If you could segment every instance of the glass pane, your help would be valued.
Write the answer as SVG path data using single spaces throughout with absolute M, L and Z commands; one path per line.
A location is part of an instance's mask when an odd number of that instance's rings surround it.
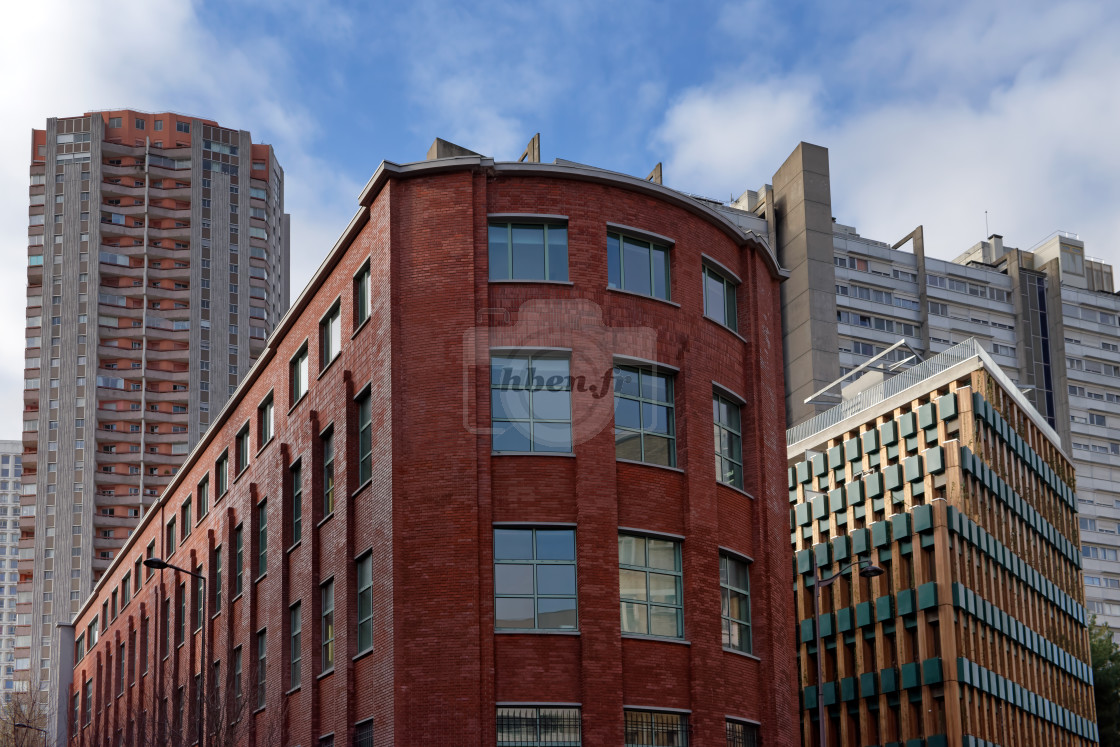
M 635 397 L 640 396 L 639 383 L 639 376 L 637 371 L 633 369 L 621 368 L 616 367 L 613 372 L 614 386 L 614 390 L 616 394 L 623 394 Z
M 650 634 L 669 637 L 677 637 L 681 634 L 680 627 L 680 610 L 675 608 L 651 606 L 649 612 Z
M 749 619 L 749 606 L 747 596 L 735 592 L 730 592 L 727 600 L 728 608 L 727 616 L 736 620 L 745 621 Z
M 645 566 L 645 537 L 629 535 L 620 535 L 618 539 L 619 551 L 619 565 Z
M 567 229 L 563 226 L 549 226 L 547 230 L 548 248 L 548 279 L 555 281 L 568 281 L 568 273 Z
M 495 559 L 499 560 L 516 559 L 533 559 L 532 536 L 532 530 L 524 529 L 496 529 L 494 533 L 495 545 Z
M 643 242 L 637 242 L 626 237 L 623 241 L 623 289 L 645 295 L 651 295 L 651 282 L 648 245 Z
M 679 556 L 677 551 L 678 545 L 675 541 L 650 538 L 648 542 L 648 565 L 652 568 L 674 571 L 679 571 Z
M 538 598 L 537 603 L 538 619 L 537 624 L 539 628 L 556 629 L 575 629 L 577 625 L 576 600 L 572 598 L 557 599 L 549 598 Z
M 672 413 L 671 409 L 661 405 L 642 403 L 642 416 L 643 426 L 645 430 L 668 435 L 672 435 Z
M 726 648 L 733 648 L 731 640 L 731 633 L 730 631 L 731 625 L 730 621 L 726 619 L 721 619 L 722 627 L 722 645 Z
M 739 488 L 743 488 L 743 476 L 742 467 L 736 464 L 729 464 L 729 474 L 731 475 L 730 480 L 731 484 Z
M 580 744 L 580 714 L 578 709 L 570 708 L 540 708 L 540 743 L 545 745 Z
M 533 415 L 534 419 L 562 420 L 571 420 L 570 391 L 553 391 L 547 390 L 537 390 L 532 393 Z
M 545 564 L 537 566 L 537 593 L 544 595 L 559 595 L 570 594 L 576 594 L 575 565 L 555 565 Z
M 725 323 L 731 329 L 737 331 L 737 315 L 735 291 L 735 286 L 730 284 L 725 284 Z
M 559 452 L 570 453 L 572 449 L 571 428 L 569 423 L 538 423 L 533 424 L 533 450 L 539 452 Z
M 496 598 L 495 603 L 495 627 L 500 628 L 531 628 L 535 627 L 533 604 L 533 598 Z
M 650 601 L 672 604 L 680 604 L 678 583 L 680 576 L 662 574 L 650 572 L 649 577 L 649 595 Z
M 570 389 L 569 372 L 570 367 L 568 359 L 548 358 L 533 358 L 532 363 L 532 384 L 534 388 L 546 387 L 553 390 Z
M 643 398 L 671 404 L 670 389 L 669 377 L 655 374 L 647 371 L 641 371 L 641 394 Z
M 673 447 L 673 443 L 671 439 L 647 434 L 644 439 L 644 457 L 643 461 L 650 464 L 655 464 L 665 466 L 674 466 Z
M 490 225 L 489 230 L 489 279 L 495 280 L 509 279 L 508 242 L 508 227 L 504 225 Z
M 607 242 L 608 246 L 608 287 L 615 288 L 621 287 L 620 250 L 620 245 L 619 236 L 612 234 L 608 234 Z
M 519 423 L 495 422 L 493 426 L 493 450 L 500 452 L 530 452 L 530 424 L 526 422 Z
M 615 422 L 616 426 L 634 429 L 640 429 L 641 425 L 640 416 L 640 403 L 636 400 L 619 397 L 615 397 Z
M 726 323 L 725 312 L 724 285 L 722 280 L 705 271 L 704 276 L 705 306 L 705 314 L 720 323 Z
M 533 566 L 502 563 L 497 563 L 495 567 L 495 593 L 504 595 L 509 594 L 533 594 Z
M 730 435 L 730 456 L 734 461 L 742 461 L 741 450 L 741 437 L 732 433 Z
M 730 608 L 730 591 L 726 588 L 721 588 L 721 615 L 725 617 L 728 616 Z M 721 584 L 725 583 L 723 578 L 721 578 Z
M 637 571 L 626 569 L 620 569 L 620 597 L 624 599 L 641 600 L 646 600 L 646 573 L 643 571 Z
M 747 564 L 732 558 L 726 558 L 727 564 L 727 585 L 740 589 L 747 590 L 749 587 Z
M 528 359 L 512 357 L 492 357 L 491 362 L 491 387 L 502 387 L 525 388 L 529 380 L 528 373 Z
M 724 422 L 723 413 L 722 400 L 717 396 L 713 396 L 713 422 L 717 425 Z
M 529 391 L 518 389 L 492 389 L 492 418 L 497 419 L 529 419 L 530 415 L 529 402 Z
M 647 616 L 649 610 L 645 604 L 628 602 L 621 602 L 621 629 L 623 633 L 647 634 L 649 633 Z
M 634 461 L 642 461 L 641 438 L 640 434 L 632 431 L 615 430 L 616 447 L 616 459 L 622 459 Z
M 520 279 L 541 280 L 545 279 L 544 235 L 544 226 L 535 226 L 513 225 L 512 232 L 513 278 Z
M 655 247 L 651 253 L 653 292 L 654 296 L 668 300 L 670 296 L 668 274 L 668 251 Z
M 537 558 L 544 560 L 575 560 L 574 530 L 538 530 L 536 534 L 537 546 Z

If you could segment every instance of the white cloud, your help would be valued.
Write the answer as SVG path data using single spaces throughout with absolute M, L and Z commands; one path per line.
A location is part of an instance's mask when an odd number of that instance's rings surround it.
M 151 111 L 173 110 L 219 121 L 223 125 L 251 131 L 256 142 L 272 142 L 286 174 L 286 207 L 292 215 L 292 295 L 294 299 L 352 215 L 360 185 L 337 177 L 329 165 L 313 155 L 309 147 L 319 129 L 313 113 L 300 105 L 287 86 L 293 69 L 285 44 L 267 35 L 238 34 L 233 41 L 217 36 L 200 17 L 198 5 L 180 0 L 117 0 L 110 13 L 98 2 L 49 0 L 7 7 L 0 31 L 0 69 L 7 71 L 4 86 L 5 115 L 0 120 L 0 245 L 9 267 L 25 267 L 30 130 L 43 127 L 48 116 L 74 116 L 93 109 L 128 108 Z M 23 331 L 14 321 L 23 318 L 26 280 L 23 269 L 0 274 L 0 319 L 8 320 L 0 332 L 0 387 L 7 392 L 22 391 Z M 20 398 L 9 396 L 0 405 L 0 435 L 18 438 L 22 423 Z M 350 33 L 345 16 L 315 25 L 310 32 L 323 36 Z
M 1008 244 L 1026 249 L 1056 230 L 1076 231 L 1086 242 L 1086 253 L 1120 264 L 1115 236 L 1119 235 L 1120 169 L 1120 92 L 1120 47 L 1114 45 L 1120 26 L 1116 13 L 1103 14 L 1096 3 L 1044 8 L 966 4 L 956 13 L 898 16 L 868 27 L 832 53 L 835 65 L 757 82 L 745 72 L 736 80 L 725 73 L 709 84 L 685 92 L 671 106 L 656 136 L 668 150 L 667 179 L 690 191 L 719 196 L 757 188 L 770 177 L 800 139 L 829 147 L 834 215 L 841 222 L 856 225 L 863 235 L 893 243 L 921 223 L 925 226 L 927 252 L 950 259 L 984 237 L 984 211 L 989 210 L 991 231 L 1003 234 Z

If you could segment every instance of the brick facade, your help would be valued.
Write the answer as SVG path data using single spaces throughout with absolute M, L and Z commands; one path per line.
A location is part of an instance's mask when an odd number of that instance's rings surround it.
M 703 204 L 657 185 L 581 167 L 496 163 L 486 158 L 461 157 L 402 167 L 384 163 L 367 188 L 354 221 L 271 339 L 267 351 L 95 590 L 74 624 L 75 638 L 84 632 L 153 540 L 157 557 L 204 572 L 210 580 L 208 643 L 228 689 L 234 646 L 242 646 L 242 691 L 256 705 L 256 634 L 267 630 L 267 706 L 250 717 L 253 740 L 266 742 L 279 719 L 285 744 L 313 745 L 330 733 L 339 745 L 353 742 L 355 724 L 373 717 L 375 744 L 495 744 L 498 703 L 580 704 L 584 745 L 623 744 L 624 707 L 686 711 L 692 745 L 726 744 L 725 717 L 757 722 L 768 746 L 798 742 L 795 659 L 790 637 L 792 579 L 786 497 L 778 266 L 766 245 Z M 202 646 L 197 632 L 163 658 L 161 600 L 186 579 L 165 569 L 146 581 L 74 667 L 71 698 L 92 678 L 92 713 L 77 716 L 84 745 L 145 719 L 173 683 L 189 686 Z M 494 632 L 494 524 L 575 526 L 579 632 L 564 634 Z M 566 350 L 571 366 L 573 455 L 510 455 L 491 452 L 489 351 L 497 348 Z M 681 537 L 684 641 L 624 636 L 620 629 L 618 529 Z M 676 469 L 616 461 L 610 372 L 618 361 L 655 363 L 675 375 Z M 567 216 L 570 283 L 489 282 L 487 247 L 488 214 Z M 671 302 L 607 289 L 607 224 L 670 238 Z M 750 558 L 752 656 L 724 650 L 721 642 L 720 549 Z M 713 473 L 713 384 L 742 398 L 744 491 L 722 486 Z M 738 334 L 704 316 L 701 272 L 705 261 L 737 278 Z M 207 475 L 211 484 L 210 511 L 176 547 L 165 547 L 167 524 Z M 372 550 L 373 648 L 358 653 L 356 559 Z M 321 585 L 333 577 L 337 663 L 332 673 L 321 673 Z M 338 299 L 341 305 L 342 353 L 319 375 L 319 322 Z M 359 485 L 358 397 L 369 390 L 372 404 L 372 478 Z M 372 316 L 355 331 L 353 277 L 368 260 L 372 269 Z M 306 342 L 309 351 L 310 391 L 295 405 L 289 401 L 289 362 Z M 334 427 L 335 508 L 323 516 L 323 430 Z M 301 688 L 290 686 L 290 606 L 301 602 Z M 292 548 L 291 464 L 302 463 L 302 541 Z M 273 392 L 276 436 L 259 447 L 257 407 Z M 150 618 L 149 673 L 142 676 L 130 634 Z M 257 579 L 259 502 L 267 500 L 267 574 Z M 235 598 L 233 548 L 238 525 L 244 534 L 245 592 Z M 249 423 L 251 463 L 234 476 L 235 435 Z M 114 674 L 121 641 L 136 672 L 117 699 Z M 226 450 L 230 455 L 229 494 L 217 496 L 215 463 Z M 215 549 L 222 547 L 221 611 L 214 615 Z M 187 611 L 197 603 L 189 582 Z

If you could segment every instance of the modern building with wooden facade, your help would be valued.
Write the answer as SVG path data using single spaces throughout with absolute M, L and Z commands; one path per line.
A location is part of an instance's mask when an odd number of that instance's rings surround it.
M 923 747 L 1092 745 L 1098 743 L 1072 465 L 1055 432 L 975 340 L 968 340 L 862 392 L 788 431 L 789 484 L 802 702 L 802 744 L 818 745 L 817 688 L 822 686 L 828 745 Z M 817 682 L 817 639 L 813 613 L 815 568 L 826 581 L 844 566 L 866 560 L 885 572 L 871 579 L 850 571 L 820 591 L 823 684 Z

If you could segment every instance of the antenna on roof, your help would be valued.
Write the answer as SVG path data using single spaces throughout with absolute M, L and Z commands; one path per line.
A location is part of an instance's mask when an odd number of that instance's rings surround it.
M 540 133 L 538 132 L 532 137 L 523 153 L 518 160 L 518 162 L 540 163 Z
M 988 211 L 986 210 L 984 211 L 985 219 L 985 236 L 991 236 L 991 233 L 989 227 L 988 215 Z
M 658 162 L 651 172 L 646 178 L 646 181 L 661 185 L 662 183 L 662 163 Z

